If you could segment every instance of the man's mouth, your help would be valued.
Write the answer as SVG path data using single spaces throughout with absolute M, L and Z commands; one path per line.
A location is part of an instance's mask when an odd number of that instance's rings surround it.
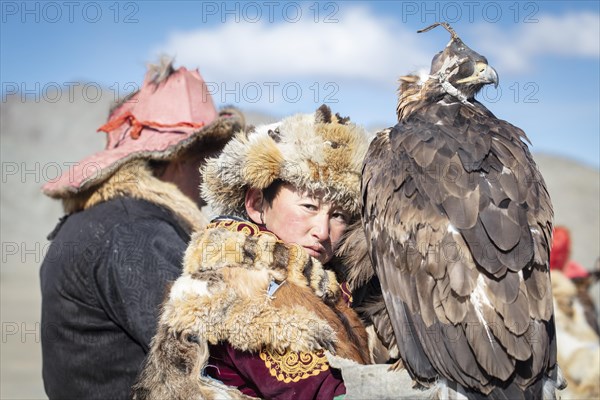
M 313 245 L 314 246 L 303 246 L 308 252 L 311 256 L 316 257 L 318 257 L 324 254 L 325 253 L 325 249 L 321 246 L 317 246 Z

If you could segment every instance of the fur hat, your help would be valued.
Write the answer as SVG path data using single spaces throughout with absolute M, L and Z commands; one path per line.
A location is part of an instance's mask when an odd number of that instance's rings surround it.
M 136 159 L 159 160 L 172 160 L 183 150 L 201 140 L 223 143 L 231 137 L 234 132 L 243 128 L 244 122 L 242 114 L 234 109 L 225 109 L 218 114 L 206 85 L 198 71 L 189 71 L 184 67 L 174 70 L 170 60 L 163 59 L 160 66 L 150 66 L 141 89 L 124 100 L 111 110 L 107 123 L 97 130 L 107 133 L 107 144 L 105 149 L 92 155 L 77 163 L 62 175 L 58 180 L 46 183 L 43 187 L 44 194 L 56 198 L 69 198 L 103 182 L 124 164 Z
M 244 202 L 246 190 L 251 187 L 264 190 L 277 179 L 287 182 L 312 193 L 320 192 L 324 194 L 325 200 L 334 202 L 353 214 L 358 213 L 360 192 L 362 163 L 368 147 L 368 137 L 363 128 L 349 122 L 349 118 L 341 118 L 339 114 L 333 115 L 329 107 L 323 105 L 313 114 L 303 114 L 291 116 L 276 123 L 259 127 L 251 132 L 238 134 L 227 145 L 219 157 L 209 160 L 203 169 L 204 182 L 202 186 L 202 195 L 218 214 L 245 216 Z

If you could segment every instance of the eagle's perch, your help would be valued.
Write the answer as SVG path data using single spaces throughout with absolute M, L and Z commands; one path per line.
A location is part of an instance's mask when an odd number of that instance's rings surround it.
M 402 77 L 397 111 L 399 124 L 379 133 L 372 143 L 364 163 L 362 232 L 351 234 L 356 238 L 365 234 L 367 258 L 352 246 L 352 240 L 345 245 L 351 260 L 370 259 L 381 288 L 387 314 L 373 306 L 374 324 L 385 343 L 397 344 L 401 360 L 413 379 L 425 386 L 437 385 L 440 390 L 452 389 L 471 398 L 552 398 L 562 381 L 556 362 L 556 347 L 549 265 L 553 210 L 546 187 L 526 144 L 527 138 L 522 130 L 496 117 L 474 97 L 485 84 L 498 84 L 498 75 L 484 57 L 467 47 L 448 24 L 438 22 L 423 32 L 442 24 L 451 34 L 450 44 L 433 58 L 430 75 L 424 83 L 413 77 Z M 355 286 L 368 278 L 368 272 L 353 270 Z

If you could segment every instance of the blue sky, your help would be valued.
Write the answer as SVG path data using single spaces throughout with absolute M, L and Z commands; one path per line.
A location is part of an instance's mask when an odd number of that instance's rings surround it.
M 2 1 L 0 60 L 3 102 L 6 94 L 21 88 L 31 90 L 58 87 L 67 95 L 70 82 L 89 82 L 103 87 L 102 96 L 121 95 L 141 83 L 148 62 L 155 61 L 161 53 L 175 56 L 175 64 L 199 69 L 211 88 L 216 105 L 235 104 L 244 109 L 282 116 L 297 112 L 310 112 L 326 101 L 337 111 L 368 127 L 390 126 L 395 123 L 396 81 L 400 75 L 427 70 L 432 56 L 449 42 L 449 35 L 440 28 L 421 35 L 415 31 L 440 20 L 447 20 L 471 48 L 486 56 L 501 76 L 499 89 L 489 88 L 479 97 L 496 115 L 524 129 L 533 143 L 532 150 L 562 155 L 600 169 L 600 1 L 523 1 L 491 2 L 467 1 L 433 2 L 413 1 L 359 2 L 204 1 L 42 2 Z

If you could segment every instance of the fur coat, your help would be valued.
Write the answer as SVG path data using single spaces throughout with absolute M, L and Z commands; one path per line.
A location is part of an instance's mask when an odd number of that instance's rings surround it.
M 265 398 L 316 397 L 329 384 L 345 392 L 338 375 L 336 379 L 322 350 L 328 350 L 340 356 L 364 364 L 369 362 L 366 333 L 358 317 L 345 301 L 335 274 L 307 255 L 302 247 L 283 243 L 261 227 L 240 219 L 223 219 L 210 224 L 205 231 L 194 235 L 185 255 L 183 273 L 173 285 L 163 307 L 158 330 L 142 373 L 134 389 L 134 399 L 198 398 L 244 398 L 244 393 Z M 226 376 L 208 372 L 207 367 L 227 356 L 238 368 L 259 371 L 260 381 L 254 387 L 238 386 L 242 392 L 234 391 L 211 378 L 216 377 L 221 381 L 228 381 Z M 298 392 L 299 388 L 310 387 L 313 381 L 312 391 Z M 250 371 L 242 372 L 243 377 L 248 382 Z

